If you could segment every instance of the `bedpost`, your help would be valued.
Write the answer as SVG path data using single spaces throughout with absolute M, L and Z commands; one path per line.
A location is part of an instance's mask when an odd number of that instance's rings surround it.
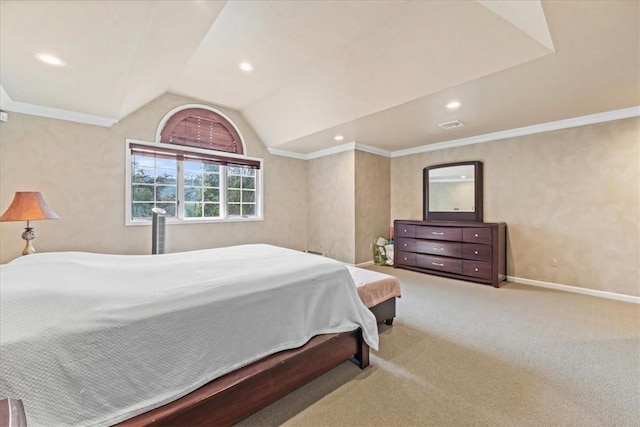
M 357 352 L 354 356 L 355 361 L 358 366 L 363 369 L 369 366 L 369 347 L 366 343 L 364 339 L 362 334 L 362 330 L 360 328 L 358 335 L 358 348 Z
M 5 427 L 27 427 L 26 417 L 23 405 L 22 400 L 13 398 L 0 399 L 0 426 Z

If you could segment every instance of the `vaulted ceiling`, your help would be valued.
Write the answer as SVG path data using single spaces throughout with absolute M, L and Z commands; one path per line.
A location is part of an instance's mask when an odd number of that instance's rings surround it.
M 109 126 L 167 91 L 240 111 L 267 147 L 306 154 L 350 141 L 392 151 L 640 105 L 640 1 L 282 1 L 20 1 L 0 0 L 0 100 L 2 109 Z M 51 67 L 33 58 L 36 53 L 52 53 L 66 62 L 64 67 Z M 445 131 L 437 125 L 454 119 L 465 124 Z M 444 106 L 452 99 L 462 104 L 451 111 Z M 253 64 L 252 72 L 239 69 L 241 61 Z M 345 138 L 339 142 L 333 139 L 338 133 Z

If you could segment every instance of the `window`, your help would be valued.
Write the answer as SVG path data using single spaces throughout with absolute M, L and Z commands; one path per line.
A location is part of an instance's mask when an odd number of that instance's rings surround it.
M 178 164 L 177 159 L 165 159 L 135 153 L 132 157 L 131 185 L 132 195 L 131 199 L 132 205 L 132 218 L 139 218 L 151 217 L 151 208 L 158 207 L 164 209 L 169 217 L 175 217 L 177 212 Z
M 227 168 L 227 202 L 228 212 L 230 215 L 251 216 L 255 215 L 256 209 L 256 173 L 255 169 L 234 166 Z
M 227 121 L 224 126 L 218 123 L 222 117 L 211 111 L 203 110 L 214 115 L 214 120 L 209 117 L 202 117 L 202 107 L 197 109 L 197 116 L 180 111 L 169 118 L 161 132 L 161 141 L 153 143 L 126 139 L 127 170 L 126 225 L 143 224 L 150 221 L 154 206 L 166 210 L 168 221 L 186 222 L 256 220 L 262 218 L 261 199 L 261 172 L 262 160 L 241 155 L 244 149 L 237 130 L 226 132 L 232 125 Z
M 184 161 L 185 174 L 184 187 L 184 211 L 185 217 L 192 218 L 215 218 L 220 217 L 221 213 L 220 204 L 220 175 L 222 167 L 216 164 L 210 164 L 193 161 Z

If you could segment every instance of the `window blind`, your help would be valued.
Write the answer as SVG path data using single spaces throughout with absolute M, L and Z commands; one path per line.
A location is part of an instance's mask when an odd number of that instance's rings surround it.
M 129 143 L 131 154 L 170 159 L 197 161 L 221 165 L 226 165 L 248 167 L 255 169 L 260 169 L 260 161 L 251 159 L 229 157 L 222 154 L 214 153 L 197 153 L 181 149 L 175 146 L 168 145 L 161 147 L 153 147 L 141 144 Z
M 239 135 L 231 123 L 223 117 L 212 111 L 201 108 L 189 108 L 177 112 L 166 122 L 161 133 L 161 142 L 178 145 L 189 146 L 208 149 L 239 154 L 244 154 L 242 145 Z

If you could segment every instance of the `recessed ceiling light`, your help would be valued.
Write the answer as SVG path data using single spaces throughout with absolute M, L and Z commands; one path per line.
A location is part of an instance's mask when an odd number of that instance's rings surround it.
M 34 56 L 41 61 L 46 63 L 50 65 L 59 66 L 65 66 L 66 62 L 50 54 L 38 53 L 34 55 Z
M 243 63 L 239 64 L 239 68 L 244 71 L 251 71 L 253 70 L 253 66 L 250 63 L 246 62 L 241 62 Z
M 461 106 L 461 103 L 457 101 L 451 101 L 445 106 L 449 109 L 455 109 Z
M 344 138 L 344 136 L 340 135 L 336 135 L 334 138 L 334 140 L 338 141 L 342 141 Z

